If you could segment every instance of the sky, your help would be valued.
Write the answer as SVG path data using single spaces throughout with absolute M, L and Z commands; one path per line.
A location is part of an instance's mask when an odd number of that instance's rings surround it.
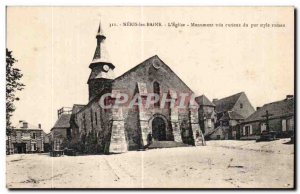
M 250 7 L 246 8 L 238 7 L 102 7 L 7 7 L 7 48 L 13 51 L 13 56 L 19 61 L 14 65 L 19 68 L 24 75 L 22 80 L 26 86 L 24 90 L 16 94 L 21 99 L 16 104 L 16 110 L 12 119 L 13 123 L 17 124 L 19 120 L 25 120 L 34 125 L 41 123 L 45 132 L 49 132 L 57 119 L 57 109 L 64 107 L 70 107 L 74 104 L 86 104 L 88 100 L 88 88 L 87 81 L 90 71 L 88 67 L 92 60 L 96 45 L 95 37 L 100 19 L 103 32 L 106 37 L 105 46 L 105 54 L 116 67 L 114 72 L 117 77 L 150 57 L 157 55 L 198 95 L 205 94 L 209 99 L 218 98 L 218 99 L 244 91 L 254 107 L 261 106 L 266 103 L 284 99 L 286 95 L 294 93 L 294 32 L 293 7 Z M 229 24 L 249 24 L 249 27 L 176 27 L 126 27 L 122 26 L 110 27 L 111 23 L 121 24 L 125 22 L 160 22 L 164 24 L 174 23 Z M 284 24 L 286 27 L 250 28 L 251 24 Z

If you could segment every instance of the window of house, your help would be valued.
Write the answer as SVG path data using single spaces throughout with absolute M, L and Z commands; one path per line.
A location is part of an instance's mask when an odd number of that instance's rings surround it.
M 36 139 L 36 133 L 33 133 L 32 136 L 33 139 Z
M 291 118 L 287 120 L 287 126 L 289 131 L 294 131 L 294 118 Z
M 288 120 L 282 119 L 282 131 L 286 131 L 287 129 L 287 122 L 286 121 Z
M 31 151 L 36 151 L 36 144 L 34 143 L 35 144 L 31 144 Z
M 207 125 L 210 129 L 212 127 L 212 123 L 211 119 L 208 119 L 207 121 Z
M 240 108 L 242 109 L 243 108 L 243 104 L 241 102 L 240 104 Z
M 154 82 L 153 85 L 153 93 L 159 95 L 160 97 L 160 84 L 158 82 Z M 159 101 L 154 104 L 155 107 L 159 107 L 160 105 L 160 100 L 157 100 Z
M 246 126 L 245 129 L 245 135 L 248 136 L 250 132 L 250 126 Z
M 244 129 L 244 135 L 247 136 L 252 135 L 252 128 L 249 124 L 248 126 L 245 126 Z

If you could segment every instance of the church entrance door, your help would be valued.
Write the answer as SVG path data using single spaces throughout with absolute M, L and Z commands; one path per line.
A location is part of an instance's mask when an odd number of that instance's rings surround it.
M 158 117 L 157 117 L 153 119 L 152 124 L 152 135 L 154 140 L 163 141 L 167 140 L 166 139 L 166 126 L 165 122 L 162 118 Z

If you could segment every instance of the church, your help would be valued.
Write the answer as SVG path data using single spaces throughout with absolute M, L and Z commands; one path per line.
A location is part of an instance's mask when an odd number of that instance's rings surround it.
M 57 123 L 65 114 L 69 114 L 69 120 L 65 121 L 65 132 L 68 136 L 66 145 L 71 148 L 75 147 L 80 150 L 87 153 L 121 153 L 133 150 L 140 150 L 149 147 L 155 148 L 189 146 L 188 145 L 198 146 L 205 145 L 203 135 L 199 124 L 197 103 L 193 105 L 192 100 L 194 93 L 158 56 L 152 56 L 118 77 L 114 78 L 114 73 L 115 65 L 110 62 L 102 52 L 106 37 L 103 35 L 100 24 L 96 36 L 97 44 L 93 59 L 89 66 L 91 72 L 87 80 L 89 96 L 89 102 L 85 105 L 74 105 L 71 110 L 66 113 L 60 112 Z M 133 103 L 125 102 L 125 98 L 135 99 Z

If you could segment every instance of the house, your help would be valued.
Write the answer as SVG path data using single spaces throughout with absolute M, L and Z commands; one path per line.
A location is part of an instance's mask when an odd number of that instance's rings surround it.
M 242 92 L 223 98 L 219 100 L 214 98 L 213 102 L 216 106 L 215 110 L 217 119 L 215 126 L 215 132 L 211 133 L 210 138 L 211 139 L 235 139 L 239 138 L 239 123 L 241 122 L 253 113 L 255 110 L 251 104 L 248 98 L 245 93 L 246 92 Z
M 81 145 L 86 153 L 121 153 L 133 150 L 138 150 L 149 146 L 149 142 L 152 142 L 151 146 L 155 147 L 156 145 L 163 146 L 164 144 L 169 147 L 176 146 L 185 146 L 189 144 L 197 146 L 204 145 L 204 140 L 202 132 L 199 125 L 197 104 L 192 101 L 193 91 L 156 55 L 147 59 L 118 77 L 114 78 L 114 70 L 116 67 L 108 60 L 103 52 L 104 41 L 106 38 L 102 33 L 100 25 L 96 36 L 97 44 L 93 59 L 89 66 L 91 72 L 87 82 L 89 90 L 89 102 L 83 106 L 73 106 L 70 114 L 65 116 L 63 128 L 67 133 L 69 128 L 72 138 L 71 142 Z M 63 129 L 54 125 L 53 130 Z M 60 123 L 60 117 L 57 122 Z M 68 119 L 71 123 L 67 123 Z
M 43 132 L 44 140 L 44 152 L 49 152 L 51 149 L 51 143 L 50 145 L 51 142 L 50 141 L 51 137 L 51 133 L 47 133 Z
M 44 152 L 44 141 L 45 133 L 41 128 L 41 124 L 38 124 L 38 127 L 30 124 L 26 121 L 20 120 L 16 128 L 12 129 L 12 130 L 9 136 L 7 136 L 7 154 L 24 153 L 37 153 Z
M 215 128 L 216 117 L 215 108 L 216 106 L 204 95 L 202 95 L 195 98 L 195 100 L 199 105 L 198 112 L 198 116 L 200 127 L 205 137 L 213 132 L 214 132 Z
M 294 114 L 295 110 L 294 101 L 294 95 L 287 95 L 285 99 L 278 101 L 266 104 L 261 107 L 257 107 L 257 109 L 254 113 L 244 120 L 241 124 L 240 132 L 241 136 L 241 139 L 256 139 L 261 133 L 263 131 L 267 130 L 267 125 L 269 125 L 269 130 L 277 132 L 277 137 L 289 137 L 294 134 Z M 268 119 L 266 118 L 268 115 Z
M 61 150 L 64 146 L 65 143 L 66 145 L 71 138 L 71 128 L 70 124 L 71 114 L 70 108 L 66 107 L 64 107 L 58 110 L 58 119 L 54 125 L 51 129 L 50 134 L 51 134 L 50 138 L 51 146 L 51 150 Z

